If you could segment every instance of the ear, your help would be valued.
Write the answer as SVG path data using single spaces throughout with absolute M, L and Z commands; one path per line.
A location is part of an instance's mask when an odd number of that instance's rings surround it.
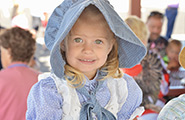
M 4 48 L 1 46 L 1 60 L 3 68 L 6 68 L 12 63 L 11 50 L 9 47 L 8 49 Z
M 8 51 L 7 50 L 8 54 L 9 59 L 12 59 L 11 54 L 11 49 L 10 48 L 7 49 Z
M 9 47 L 7 50 L 7 59 L 9 62 L 10 65 L 13 61 L 12 62 L 11 49 Z

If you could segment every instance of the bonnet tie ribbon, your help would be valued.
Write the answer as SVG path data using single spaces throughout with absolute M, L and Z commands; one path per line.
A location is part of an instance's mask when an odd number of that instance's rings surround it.
M 102 85 L 103 81 L 98 81 L 98 84 L 94 90 L 90 91 L 90 94 L 84 86 L 82 88 L 78 88 L 77 91 L 82 94 L 87 98 L 87 102 L 85 102 L 82 106 L 80 113 L 80 120 L 116 120 L 115 116 L 110 112 L 102 107 L 101 107 L 96 98 L 96 92 L 100 87 Z

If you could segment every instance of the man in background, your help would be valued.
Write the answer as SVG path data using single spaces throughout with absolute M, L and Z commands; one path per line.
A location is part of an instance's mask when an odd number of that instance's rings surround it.
M 166 101 L 167 100 L 163 97 L 168 94 L 169 88 L 169 75 L 167 71 L 166 67 L 164 63 L 163 58 L 166 54 L 166 48 L 168 44 L 167 38 L 166 40 L 165 37 L 161 36 L 161 33 L 164 20 L 164 15 L 158 11 L 152 11 L 148 17 L 146 23 L 147 26 L 150 33 L 148 43 L 149 51 L 153 51 L 151 52 L 157 53 L 158 56 L 156 57 L 160 58 L 161 64 L 163 67 L 163 69 L 161 71 L 162 75 L 162 79 L 160 87 L 159 99 L 156 103 L 157 106 L 159 106 L 163 107 L 165 105 Z
M 164 15 L 161 13 L 157 11 L 152 11 L 148 17 L 146 23 L 146 24 L 148 28 L 150 33 L 149 39 L 148 43 L 149 41 L 149 48 L 153 50 L 151 51 L 157 52 L 155 53 L 160 53 L 160 56 L 163 57 L 164 57 L 166 53 L 165 54 L 165 49 L 168 43 L 167 39 L 166 39 L 162 36 L 161 35 L 162 28 L 164 20 Z

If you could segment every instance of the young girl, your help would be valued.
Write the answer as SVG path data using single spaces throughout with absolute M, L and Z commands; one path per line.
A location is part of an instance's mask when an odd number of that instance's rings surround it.
M 146 49 L 144 46 L 117 14 L 107 0 L 64 0 L 64 2 L 55 9 L 49 20 L 46 30 L 45 41 L 47 48 L 51 50 L 51 59 L 50 59 L 52 70 L 51 74 L 45 74 L 39 77 L 41 80 L 36 84 L 33 87 L 29 94 L 28 101 L 27 119 L 41 120 L 45 119 L 52 120 L 90 120 L 94 119 L 101 120 L 121 120 L 134 119 L 144 111 L 142 107 L 139 107 L 142 100 L 142 91 L 133 79 L 127 75 L 120 72 L 119 67 L 131 67 L 139 63 L 146 54 Z

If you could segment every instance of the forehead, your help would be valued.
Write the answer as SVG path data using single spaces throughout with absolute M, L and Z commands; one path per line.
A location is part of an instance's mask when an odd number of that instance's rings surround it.
M 110 37 L 113 36 L 113 32 L 110 30 L 109 26 L 103 16 L 104 15 L 99 15 L 95 16 L 90 16 L 92 17 L 83 16 L 78 19 L 72 28 L 70 33 L 73 34 L 83 35 L 92 36 L 106 37 Z
M 175 44 L 170 44 L 172 45 L 169 45 L 168 49 L 171 50 L 176 50 L 180 51 L 181 50 L 181 46 L 179 46 Z
M 152 17 L 148 19 L 147 23 L 163 23 L 163 20 L 160 18 L 154 17 Z

